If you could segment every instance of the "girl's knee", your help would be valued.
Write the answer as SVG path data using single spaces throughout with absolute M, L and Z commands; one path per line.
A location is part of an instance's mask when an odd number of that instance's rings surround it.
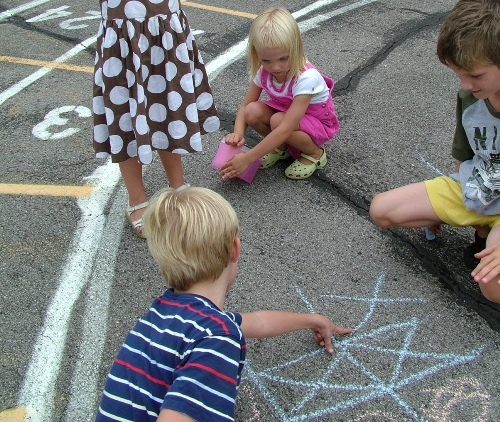
M 284 113 L 282 112 L 276 112 L 271 116 L 270 123 L 271 130 L 273 130 L 277 128 L 281 122 L 284 116 Z
M 245 122 L 252 127 L 253 125 L 262 123 L 264 119 L 264 114 L 259 102 L 251 102 L 245 106 L 244 115 Z

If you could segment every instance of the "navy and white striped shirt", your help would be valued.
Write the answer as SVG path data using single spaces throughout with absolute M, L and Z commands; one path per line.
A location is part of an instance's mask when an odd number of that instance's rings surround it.
M 246 342 L 239 327 L 242 319 L 240 314 L 220 311 L 209 299 L 191 294 L 176 294 L 170 288 L 160 297 L 156 298 L 149 310 L 128 335 L 115 360 L 107 378 L 96 421 L 156 421 L 161 409 L 168 408 L 185 414 L 197 421 L 233 421 L 236 394 L 245 360 Z

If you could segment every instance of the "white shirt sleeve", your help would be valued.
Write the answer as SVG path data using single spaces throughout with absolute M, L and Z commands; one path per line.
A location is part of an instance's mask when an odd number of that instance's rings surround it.
M 261 79 L 262 67 L 260 67 L 257 71 L 255 76 L 253 80 L 253 81 L 258 87 L 263 88 L 263 86 L 261 84 Z
M 320 103 L 325 101 L 328 97 L 329 90 L 322 76 L 317 69 L 312 68 L 303 72 L 297 79 L 292 89 L 292 93 L 294 97 L 298 95 L 313 95 L 313 98 L 311 99 L 311 103 Z

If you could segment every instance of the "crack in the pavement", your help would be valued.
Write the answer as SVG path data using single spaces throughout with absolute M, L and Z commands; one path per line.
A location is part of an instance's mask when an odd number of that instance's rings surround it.
M 428 28 L 435 28 L 439 26 L 448 14 L 448 12 L 429 15 L 424 19 L 420 20 L 415 20 L 406 22 L 399 27 L 399 31 L 395 28 L 395 32 L 400 34 L 387 41 L 385 45 L 381 47 L 378 51 L 363 64 L 359 66 L 341 79 L 335 82 L 334 93 L 336 97 L 344 96 L 354 91 L 363 77 L 375 69 L 379 64 L 383 63 L 390 53 L 396 48 L 400 46 L 409 39 Z

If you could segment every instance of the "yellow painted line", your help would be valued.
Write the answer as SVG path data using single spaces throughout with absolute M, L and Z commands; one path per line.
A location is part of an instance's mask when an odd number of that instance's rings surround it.
M 27 414 L 26 410 L 20 407 L 15 407 L 17 408 L 8 409 L 0 412 L 0 422 L 23 422 L 24 419 Z
M 65 196 L 81 198 L 89 195 L 93 191 L 93 187 L 89 185 L 81 186 L 72 186 L 50 185 L 39 185 L 17 184 L 0 184 L 0 194 L 15 195 L 49 196 Z
M 20 64 L 30 65 L 39 67 L 43 67 L 60 69 L 90 73 L 94 73 L 94 68 L 90 66 L 84 66 L 74 65 L 56 62 L 37 60 L 27 59 L 8 56 L 0 56 L 0 61 L 13 63 Z
M 258 15 L 254 14 L 233 10 L 211 6 L 193 2 L 187 1 L 182 1 L 182 6 L 188 6 L 212 11 L 231 15 L 244 17 L 252 19 L 255 19 Z

